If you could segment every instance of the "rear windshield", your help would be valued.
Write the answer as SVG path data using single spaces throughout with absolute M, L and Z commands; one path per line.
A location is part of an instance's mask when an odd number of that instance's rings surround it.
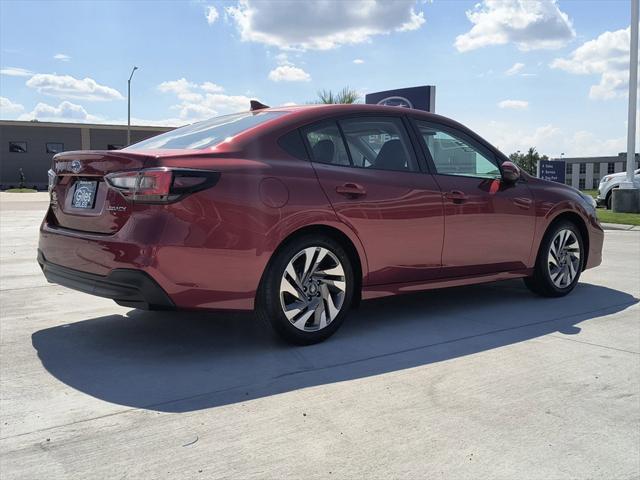
M 204 149 L 215 145 L 246 130 L 271 120 L 287 112 L 270 112 L 246 112 L 222 116 L 196 123 L 176 129 L 129 146 L 124 150 L 182 149 Z

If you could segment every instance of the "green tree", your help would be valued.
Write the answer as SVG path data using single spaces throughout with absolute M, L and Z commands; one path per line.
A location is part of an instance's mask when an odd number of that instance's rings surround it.
M 332 90 L 322 90 L 317 92 L 317 103 L 328 104 L 350 104 L 357 103 L 361 97 L 357 91 L 347 86 L 335 94 Z
M 535 176 L 537 172 L 537 167 L 538 161 L 543 160 L 547 160 L 550 158 L 546 155 L 541 155 L 537 151 L 535 147 L 530 147 L 527 152 L 523 154 L 519 151 L 509 155 L 509 160 L 515 164 L 523 170 L 530 174 Z

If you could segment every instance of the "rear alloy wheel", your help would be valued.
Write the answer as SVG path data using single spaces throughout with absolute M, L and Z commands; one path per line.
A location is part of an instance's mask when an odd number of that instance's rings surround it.
M 267 318 L 276 331 L 289 342 L 300 344 L 312 344 L 323 340 L 335 332 L 343 320 L 350 305 L 353 294 L 353 272 L 349 258 L 342 247 L 330 237 L 301 237 L 281 249 L 271 263 L 261 286 L 259 295 L 258 314 Z
M 578 281 L 583 267 L 583 241 L 580 233 L 576 226 L 570 222 L 563 221 L 556 224 L 547 232 L 540 248 L 533 276 L 524 280 L 529 288 L 540 295 L 556 297 L 567 295 L 574 288 Z

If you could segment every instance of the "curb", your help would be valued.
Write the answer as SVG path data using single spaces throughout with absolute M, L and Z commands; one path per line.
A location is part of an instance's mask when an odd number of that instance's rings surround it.
M 605 223 L 601 223 L 602 228 L 605 230 L 631 231 L 640 231 L 640 226 L 637 226 L 625 224 L 617 224 Z

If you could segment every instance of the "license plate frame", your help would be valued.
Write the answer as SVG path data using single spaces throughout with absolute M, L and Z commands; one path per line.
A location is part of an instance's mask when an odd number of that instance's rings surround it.
M 82 209 L 86 210 L 93 209 L 95 206 L 98 181 L 90 180 L 79 180 L 75 182 L 73 195 L 71 205 L 74 208 Z

